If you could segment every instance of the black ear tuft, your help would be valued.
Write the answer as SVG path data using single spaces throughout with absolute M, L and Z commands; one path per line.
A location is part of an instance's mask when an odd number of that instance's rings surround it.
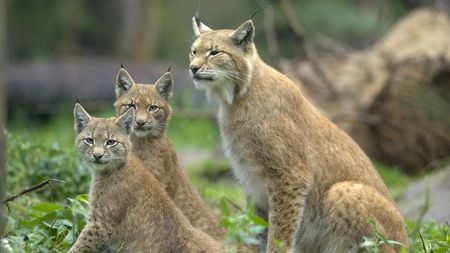
M 256 10 L 255 10 L 253 14 L 252 14 L 250 19 L 253 21 L 255 17 L 261 10 L 262 9 L 258 9 Z
M 166 72 L 171 72 L 172 65 L 171 64 Z
M 124 69 L 124 65 L 122 61 L 120 65 L 122 69 L 123 67 Z
M 196 7 L 195 16 L 194 14 L 194 19 L 196 23 L 196 24 L 199 28 L 201 24 L 199 16 L 200 2 L 200 0 L 197 0 Z

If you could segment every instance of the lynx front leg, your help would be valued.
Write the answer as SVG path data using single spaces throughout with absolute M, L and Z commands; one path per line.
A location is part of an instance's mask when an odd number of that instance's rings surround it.
M 303 174 L 301 178 L 291 175 L 280 175 L 272 177 L 269 185 L 269 226 L 267 252 L 294 252 L 295 248 L 295 238 L 300 226 L 305 204 L 305 199 L 309 189 L 309 178 Z
M 74 245 L 73 245 L 69 251 L 69 253 L 81 253 L 100 252 L 107 249 L 109 245 L 111 235 L 113 231 L 110 227 L 104 224 L 97 222 L 87 223 L 83 229 Z

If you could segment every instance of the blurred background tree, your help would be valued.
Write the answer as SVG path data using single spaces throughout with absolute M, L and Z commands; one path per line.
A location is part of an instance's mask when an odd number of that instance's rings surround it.
M 4 1 L 0 0 L 0 200 L 4 200 L 4 193 L 6 180 L 5 176 L 6 174 L 4 169 L 5 161 L 5 155 L 6 144 L 4 134 L 4 130 L 6 127 L 6 117 L 5 113 L 6 111 L 6 107 L 4 83 L 3 75 L 4 53 L 4 48 L 5 22 L 5 18 Z M 4 217 L 2 214 L 0 217 L 0 235 L 3 235 L 4 224 Z M 0 214 L 3 213 L 3 206 L 0 206 Z

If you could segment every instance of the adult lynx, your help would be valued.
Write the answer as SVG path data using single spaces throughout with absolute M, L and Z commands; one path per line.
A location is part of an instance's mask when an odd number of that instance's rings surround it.
M 101 119 L 92 117 L 77 103 L 74 108 L 76 139 L 75 144 L 79 151 L 81 158 L 90 168 L 93 176 L 90 188 L 90 199 L 89 217 L 87 223 L 76 242 L 69 252 L 174 252 L 221 252 L 221 245 L 203 232 L 192 227 L 190 223 L 172 202 L 153 175 L 142 166 L 141 161 L 130 152 L 131 146 L 128 136 L 132 129 L 134 109 L 130 109 L 118 118 Z
M 364 236 L 373 236 L 373 228 L 367 221 L 372 219 L 380 231 L 389 238 L 407 244 L 404 221 L 381 178 L 365 154 L 353 140 L 325 117 L 305 98 L 297 85 L 261 60 L 253 42 L 255 27 L 250 19 L 235 30 L 213 30 L 194 18 L 193 25 L 196 38 L 192 46 L 190 56 L 190 73 L 196 87 L 205 90 L 209 96 L 217 96 L 220 101 L 218 119 L 224 148 L 237 178 L 244 186 L 249 199 L 255 202 L 261 214 L 269 220 L 266 252 L 286 251 L 293 252 L 297 249 L 303 252 L 357 252 Z M 386 246 L 383 251 L 394 252 L 399 248 Z
M 134 131 L 131 135 L 132 151 L 138 158 L 142 160 L 144 165 L 155 177 L 162 185 L 172 200 L 188 219 L 194 227 L 198 228 L 217 239 L 223 240 L 223 233 L 219 226 L 219 220 L 214 214 L 207 204 L 201 197 L 199 193 L 192 184 L 183 168 L 179 165 L 177 155 L 168 136 L 166 134 L 166 130 L 171 114 L 171 107 L 168 101 L 172 95 L 173 80 L 169 71 L 164 74 L 153 84 L 142 84 L 136 83 L 128 72 L 122 67 L 117 74 L 116 83 L 116 92 L 117 100 L 115 104 L 118 116 L 123 113 L 129 108 L 132 107 L 136 109 L 136 116 L 133 125 Z

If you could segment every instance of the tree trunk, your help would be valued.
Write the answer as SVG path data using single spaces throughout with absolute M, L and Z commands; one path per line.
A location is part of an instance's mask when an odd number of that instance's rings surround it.
M 2 72 L 4 68 L 5 50 L 5 21 L 5 5 L 4 0 L 0 0 L 0 200 L 4 200 L 4 193 L 6 180 L 5 163 L 5 152 L 6 146 L 5 141 L 4 130 L 6 126 L 6 115 L 5 91 Z M 3 212 L 3 205 L 0 205 L 0 238 L 2 238 L 4 233 L 4 228 L 5 224 Z
M 120 3 L 122 11 L 121 15 L 123 20 L 117 40 L 118 42 L 117 47 L 120 55 L 123 56 L 139 60 L 148 60 L 153 57 L 158 40 L 159 17 L 157 15 L 160 11 L 160 1 L 154 0 L 122 0 Z

